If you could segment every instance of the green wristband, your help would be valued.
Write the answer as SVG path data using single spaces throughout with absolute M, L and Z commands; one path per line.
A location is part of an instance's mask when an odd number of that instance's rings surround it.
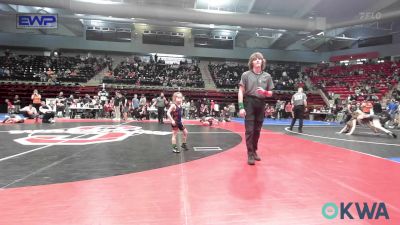
M 244 109 L 244 105 L 243 102 L 239 102 L 238 105 L 239 103 L 239 109 Z

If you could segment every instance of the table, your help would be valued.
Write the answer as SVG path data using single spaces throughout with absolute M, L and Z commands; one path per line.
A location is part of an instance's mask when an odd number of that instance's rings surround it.
M 70 114 L 70 118 L 74 119 L 76 115 L 78 115 L 82 118 L 83 114 L 85 118 L 89 117 L 93 118 L 98 118 L 98 112 L 103 109 L 102 108 L 101 106 L 90 107 L 86 106 L 80 107 L 75 106 L 71 106 L 70 108 L 69 106 Z
M 309 119 L 311 120 L 315 120 L 316 116 L 318 118 L 322 118 L 319 120 L 325 120 L 330 117 L 333 116 L 333 113 L 327 112 L 310 112 L 309 115 Z

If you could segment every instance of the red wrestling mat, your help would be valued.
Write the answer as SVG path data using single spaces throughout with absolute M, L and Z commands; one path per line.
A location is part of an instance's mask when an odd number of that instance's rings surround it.
M 0 190 L 0 225 L 87 224 L 123 225 L 128 224 L 155 224 L 159 225 L 206 224 L 214 225 L 221 224 L 231 225 L 282 224 L 400 224 L 400 165 L 390 161 L 290 136 L 263 130 L 259 145 L 259 154 L 263 159 L 254 166 L 248 166 L 244 142 L 230 150 L 209 157 L 186 163 L 143 172 L 100 179 L 50 185 L 5 189 Z M 340 219 L 340 212 L 336 218 L 329 220 L 322 215 L 322 208 L 326 202 L 332 202 L 339 206 L 341 202 L 368 203 L 370 207 L 375 202 L 383 202 L 391 219 L 387 220 L 382 216 L 377 219 L 359 219 L 354 203 L 349 210 L 355 219 L 351 220 L 347 217 Z M 236 123 L 227 123 L 219 127 L 240 133 L 243 139 L 244 126 Z

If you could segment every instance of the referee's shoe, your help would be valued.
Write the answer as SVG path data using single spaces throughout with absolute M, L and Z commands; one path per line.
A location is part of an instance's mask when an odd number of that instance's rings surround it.
M 252 153 L 249 153 L 248 156 L 248 165 L 255 165 L 255 161 L 254 156 Z
M 299 127 L 298 130 L 299 133 L 303 133 L 302 128 Z M 292 131 L 293 131 L 293 127 L 289 127 L 289 130 Z

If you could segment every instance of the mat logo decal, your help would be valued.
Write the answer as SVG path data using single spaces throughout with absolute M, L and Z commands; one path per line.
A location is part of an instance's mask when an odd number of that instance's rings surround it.
M 97 126 L 83 126 L 71 128 L 61 129 L 37 130 L 14 130 L 8 131 L 12 134 L 29 134 L 25 137 L 16 139 L 14 141 L 23 145 L 84 145 L 104 143 L 121 141 L 126 139 L 129 137 L 143 134 L 160 135 L 168 135 L 172 133 L 170 132 L 144 130 L 140 127 L 136 126 L 122 125 L 101 125 Z

